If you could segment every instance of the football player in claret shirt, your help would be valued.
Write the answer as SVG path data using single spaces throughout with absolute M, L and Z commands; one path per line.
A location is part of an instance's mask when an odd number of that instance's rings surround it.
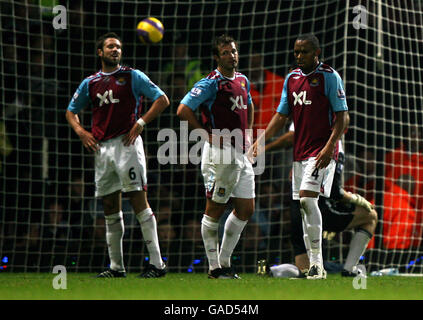
M 66 113 L 67 120 L 87 150 L 95 153 L 95 195 L 102 198 L 106 224 L 106 241 L 108 246 L 110 262 L 110 268 L 99 274 L 99 278 L 126 277 L 123 259 L 122 244 L 124 229 L 122 206 L 122 193 L 126 193 L 141 226 L 141 231 L 149 253 L 150 263 L 140 276 L 146 278 L 163 277 L 166 273 L 166 267 L 162 260 L 158 240 L 156 219 L 147 200 L 147 183 L 146 162 L 141 135 L 144 126 L 156 118 L 169 104 L 169 100 L 162 90 L 158 87 L 141 71 L 127 67 L 121 66 L 122 44 L 118 36 L 113 33 L 107 33 L 99 38 L 97 45 L 97 53 L 101 60 L 102 67 L 100 71 L 82 81 L 69 104 Z M 80 123 L 78 114 L 84 107 L 90 107 L 92 114 L 92 124 L 91 131 L 84 129 Z M 141 100 L 144 95 L 153 101 L 152 105 L 142 118 L 140 116 L 141 110 Z
M 268 140 L 284 127 L 288 117 L 292 117 L 295 128 L 293 154 L 293 168 L 292 191 L 294 200 L 300 200 L 301 212 L 305 227 L 304 234 L 310 244 L 310 266 L 307 279 L 326 279 L 326 272 L 323 267 L 322 250 L 322 218 L 318 203 L 319 194 L 329 197 L 333 180 L 338 152 L 337 143 L 347 127 L 349 122 L 348 109 L 346 101 L 343 83 L 338 73 L 331 67 L 319 61 L 321 51 L 318 39 L 312 33 L 297 37 L 294 46 L 294 55 L 298 68 L 289 73 L 285 80 L 280 103 L 274 116 L 265 130 L 265 134 L 258 138 L 252 147 L 251 152 L 253 156 L 257 156 L 261 138 Z
M 373 236 L 377 225 L 377 213 L 371 203 L 361 196 L 344 190 L 342 186 L 342 174 L 344 166 L 345 155 L 343 149 L 342 141 L 339 139 L 338 144 L 339 151 L 336 168 L 331 191 L 330 198 L 319 197 L 319 207 L 322 214 L 323 231 L 332 234 L 353 229 L 355 230 L 350 243 L 349 250 L 341 275 L 347 277 L 365 276 L 362 271 L 358 266 L 360 258 L 364 253 L 370 240 Z M 309 263 L 308 254 L 310 245 L 303 233 L 304 223 L 300 213 L 300 205 L 299 200 L 292 200 L 290 213 L 291 215 L 291 243 L 293 247 L 295 259 L 295 264 L 283 264 L 270 267 L 268 271 L 270 276 L 279 277 L 297 277 L 301 278 L 306 277 L 309 269 Z M 278 147 L 289 148 L 293 145 L 295 129 L 292 122 L 289 131 L 264 147 L 266 152 Z M 263 274 L 263 268 L 261 268 L 259 273 Z
M 253 168 L 244 151 L 249 149 L 251 138 L 247 129 L 252 130 L 254 109 L 250 93 L 250 83 L 246 76 L 236 71 L 238 64 L 238 48 L 234 39 L 226 35 L 222 35 L 214 40 L 213 47 L 213 55 L 218 67 L 206 77 L 196 83 L 181 101 L 177 113 L 182 120 L 187 120 L 192 129 L 201 129 L 208 134 L 202 153 L 202 161 L 201 166 L 206 192 L 206 207 L 201 224 L 201 230 L 206 253 L 209 264 L 209 278 L 231 279 L 240 277 L 231 268 L 231 255 L 240 238 L 241 233 L 254 211 L 255 185 Z M 218 233 L 219 220 L 223 213 L 230 198 L 235 209 L 229 214 L 225 223 L 224 232 L 220 251 Z M 225 131 L 235 132 L 239 133 L 235 140 L 225 143 L 224 139 L 218 138 L 216 131 Z M 203 124 L 199 121 L 194 112 L 201 107 Z M 225 155 L 230 155 L 230 161 L 225 161 Z

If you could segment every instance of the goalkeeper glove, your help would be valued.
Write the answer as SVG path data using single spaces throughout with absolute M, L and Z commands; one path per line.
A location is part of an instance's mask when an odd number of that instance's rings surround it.
M 329 241 L 331 241 L 336 235 L 336 233 L 334 232 L 323 231 L 322 236 L 325 239 Z
M 371 211 L 375 208 L 374 207 L 369 201 L 368 202 L 365 198 L 358 194 L 354 194 L 350 193 L 351 197 L 351 203 L 353 203 L 364 208 L 369 211 Z

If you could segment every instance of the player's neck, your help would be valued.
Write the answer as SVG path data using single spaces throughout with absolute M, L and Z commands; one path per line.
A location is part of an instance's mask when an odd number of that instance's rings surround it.
M 235 69 L 226 69 L 219 67 L 217 68 L 218 70 L 224 77 L 229 78 L 234 78 L 235 74 Z
M 317 60 L 313 66 L 312 68 L 306 70 L 302 69 L 302 72 L 307 75 L 308 74 L 309 74 L 315 71 L 318 66 L 319 66 L 320 62 L 320 61 Z
M 102 66 L 102 70 L 100 70 L 104 73 L 111 73 L 119 69 L 120 68 L 120 64 L 119 64 L 115 66 L 108 66 L 104 64 Z

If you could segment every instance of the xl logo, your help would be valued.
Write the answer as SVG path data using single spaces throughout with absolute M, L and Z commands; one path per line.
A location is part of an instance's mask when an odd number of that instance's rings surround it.
M 306 91 L 302 91 L 298 94 L 298 96 L 296 92 L 293 92 L 294 102 L 294 107 L 298 102 L 299 104 L 300 105 L 304 105 L 302 104 L 308 105 L 312 104 L 312 101 L 306 99 Z
M 111 103 L 117 103 L 121 101 L 118 99 L 114 99 L 113 96 L 113 91 L 111 90 L 106 90 L 102 96 L 100 93 L 97 93 L 97 96 L 100 100 L 99 106 L 101 107 L 103 104 L 104 103 L 108 104 Z M 108 99 L 109 97 L 109 101 Z
M 233 104 L 231 108 L 232 111 L 236 110 L 235 109 L 235 108 L 242 109 L 247 109 L 247 105 L 245 105 L 243 101 L 243 97 L 240 95 L 241 96 L 236 96 L 235 99 L 232 97 L 230 97 L 230 100 Z

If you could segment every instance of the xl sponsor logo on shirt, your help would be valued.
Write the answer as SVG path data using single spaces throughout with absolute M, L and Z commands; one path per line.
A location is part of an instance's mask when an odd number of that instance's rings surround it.
M 99 106 L 101 107 L 105 102 L 105 104 L 114 103 L 118 103 L 121 101 L 118 99 L 114 99 L 113 96 L 113 91 L 111 90 L 106 90 L 102 96 L 100 93 L 97 93 L 97 96 L 100 100 Z
M 295 92 L 293 92 L 294 102 L 294 106 L 298 105 L 297 104 L 297 103 L 300 105 L 308 105 L 312 104 L 312 102 L 311 100 L 307 100 L 306 97 L 307 92 L 306 91 L 302 91 L 298 94 Z
M 239 96 L 234 97 L 236 98 L 230 97 L 230 100 L 233 104 L 231 108 L 232 111 L 236 110 L 235 109 L 235 108 L 242 109 L 247 109 L 247 105 L 243 102 L 243 98 L 241 95 Z

